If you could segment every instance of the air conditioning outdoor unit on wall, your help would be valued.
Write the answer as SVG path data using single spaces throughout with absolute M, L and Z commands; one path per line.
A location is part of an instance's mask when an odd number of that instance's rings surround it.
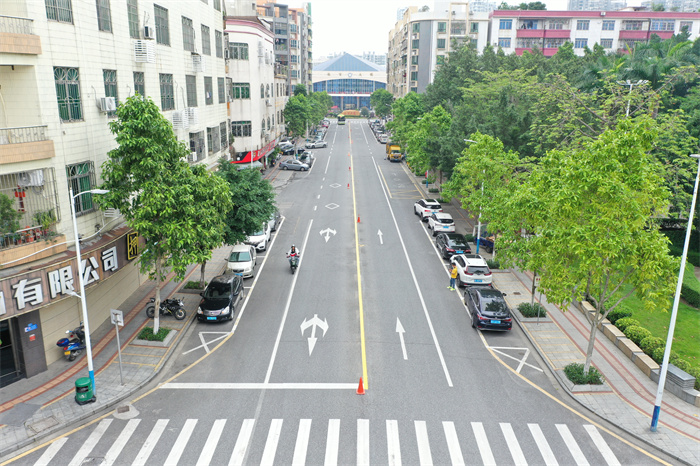
M 178 129 L 187 129 L 189 126 L 189 121 L 188 114 L 183 110 L 179 111 L 174 111 L 172 114 L 172 118 L 173 128 Z
M 192 60 L 193 68 L 196 73 L 198 73 L 206 71 L 205 62 L 204 57 L 196 52 L 192 52 Z
M 116 99 L 113 97 L 101 97 L 99 101 L 99 107 L 101 111 L 101 112 L 105 113 L 113 111 L 117 110 L 116 109 Z
M 151 26 L 144 26 L 144 33 L 143 35 L 144 39 L 155 39 L 156 37 L 155 28 Z

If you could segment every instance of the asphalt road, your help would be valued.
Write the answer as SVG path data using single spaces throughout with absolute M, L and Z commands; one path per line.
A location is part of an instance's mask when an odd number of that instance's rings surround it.
M 520 331 L 485 335 L 472 329 L 460 292 L 448 291 L 449 277 L 428 230 L 413 214 L 413 203 L 422 196 L 405 165 L 385 161 L 384 145 L 377 143 L 365 121 L 350 121 L 345 127 L 332 124 L 327 137 L 329 148 L 314 150 L 317 160 L 309 172 L 296 172 L 277 198 L 284 220 L 267 252 L 259 256 L 255 278 L 246 280 L 246 301 L 235 322 L 218 324 L 195 323 L 160 385 L 140 396 L 127 416 L 112 414 L 56 438 L 54 442 L 22 458 L 21 464 L 133 464 L 573 464 L 657 464 L 653 457 L 598 419 L 563 400 Z M 285 254 L 292 242 L 301 249 L 302 259 L 297 274 L 290 273 Z M 361 377 L 365 395 L 357 395 Z

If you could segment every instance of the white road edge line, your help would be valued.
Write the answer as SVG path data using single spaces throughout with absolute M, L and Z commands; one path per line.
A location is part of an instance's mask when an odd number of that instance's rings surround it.
M 413 268 L 393 210 L 391 205 L 377 165 L 374 157 L 372 159 L 379 181 L 382 190 L 394 224 L 406 260 L 425 315 L 445 376 L 449 387 L 454 387 L 438 340 L 424 299 Z
M 230 383 L 208 383 L 204 382 L 200 383 L 196 382 L 171 382 L 162 385 L 159 389 L 182 389 L 205 390 L 273 390 L 277 389 L 324 390 L 344 390 L 357 388 L 357 383 L 352 382 L 350 383 L 260 383 L 256 382 Z

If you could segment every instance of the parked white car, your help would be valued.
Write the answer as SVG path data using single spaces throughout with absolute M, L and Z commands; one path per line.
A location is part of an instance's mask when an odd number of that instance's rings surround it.
M 232 247 L 227 264 L 227 270 L 230 272 L 240 274 L 243 278 L 254 277 L 254 267 L 256 263 L 256 251 L 253 246 L 246 244 L 238 244 Z
M 258 251 L 265 251 L 270 240 L 271 236 L 271 230 L 269 222 L 263 222 L 262 229 L 247 237 L 245 243 L 254 247 Z
M 455 254 L 450 259 L 450 264 L 456 264 L 458 271 L 457 283 L 460 288 L 466 285 L 490 285 L 492 282 L 492 274 L 485 260 L 479 254 Z
M 432 230 L 432 236 L 435 236 L 439 233 L 455 233 L 455 224 L 453 219 L 449 213 L 440 212 L 436 212 L 431 215 L 428 219 L 428 228 Z

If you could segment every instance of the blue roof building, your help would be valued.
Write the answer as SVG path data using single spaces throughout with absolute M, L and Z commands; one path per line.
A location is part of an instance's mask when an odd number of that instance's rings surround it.
M 344 54 L 314 66 L 312 77 L 314 92 L 326 91 L 333 99 L 335 105 L 341 110 L 351 109 L 370 108 L 370 96 L 376 89 L 386 89 L 386 70 L 378 65 L 345 52 Z

